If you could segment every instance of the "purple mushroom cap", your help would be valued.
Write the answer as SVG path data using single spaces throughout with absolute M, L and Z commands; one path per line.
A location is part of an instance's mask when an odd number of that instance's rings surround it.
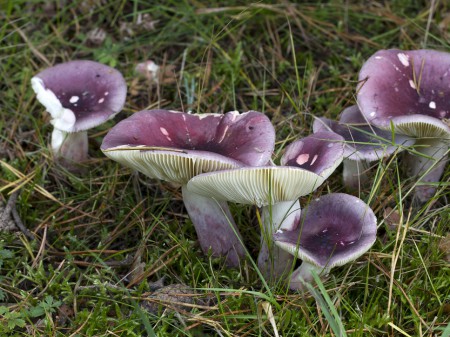
M 298 140 L 287 146 L 284 154 L 281 159 L 281 165 L 302 168 L 306 170 L 311 171 L 326 179 L 337 167 L 342 162 L 343 154 L 343 137 L 334 132 L 326 131 L 321 131 L 314 134 Z
M 392 49 L 378 51 L 367 60 L 360 71 L 359 78 L 360 83 L 357 94 L 357 101 L 362 113 L 369 123 L 384 129 L 390 129 L 391 121 L 396 130 L 400 133 L 421 138 L 426 137 L 432 137 L 450 139 L 450 128 L 444 121 L 450 118 L 450 62 L 450 53 L 428 50 L 421 50 L 405 51 Z
M 249 165 L 256 166 L 265 165 L 270 159 L 274 147 L 275 133 L 272 125 L 266 116 L 256 111 L 250 111 L 246 113 L 229 112 L 225 114 L 212 114 L 194 115 L 172 111 L 162 110 L 145 110 L 134 114 L 130 117 L 122 121 L 112 128 L 105 137 L 101 146 L 102 151 L 111 158 L 136 169 L 151 177 L 184 184 L 195 175 L 206 172 Z
M 316 118 L 313 125 L 314 132 L 325 130 L 330 130 L 338 134 L 343 137 L 345 141 L 344 152 L 344 159 L 357 160 L 375 161 L 392 154 L 399 149 L 399 146 L 411 146 L 414 142 L 410 137 L 403 135 L 395 135 L 394 140 L 392 132 L 369 125 L 364 117 L 361 113 L 358 106 L 354 105 L 347 108 L 342 112 L 339 122 L 324 118 Z
M 216 256 L 226 256 L 228 265 L 237 266 L 246 253 L 242 241 L 227 204 L 186 190 L 186 184 L 192 177 L 202 173 L 247 165 L 264 165 L 269 162 L 274 147 L 275 131 L 270 121 L 264 114 L 254 111 L 241 114 L 235 111 L 224 114 L 208 114 L 196 115 L 164 110 L 154 110 L 150 111 L 141 111 L 122 121 L 112 128 L 105 137 L 100 149 L 110 158 L 139 171 L 152 178 L 156 178 L 181 184 L 184 204 L 194 225 L 203 251 L 210 251 Z
M 126 97 L 126 83 L 120 72 L 108 66 L 92 61 L 80 60 L 59 64 L 42 71 L 32 78 L 32 85 L 38 99 L 52 116 L 52 123 L 57 129 L 67 132 L 76 132 L 89 129 L 98 125 L 113 117 L 123 108 Z
M 339 266 L 355 259 L 365 253 L 373 244 L 376 238 L 377 220 L 372 210 L 362 201 L 358 198 L 347 194 L 339 193 L 333 193 L 321 197 L 311 202 L 303 211 L 299 226 L 294 230 L 290 231 L 278 232 L 273 235 L 276 245 L 305 261 L 313 265 L 329 269 L 335 266 Z

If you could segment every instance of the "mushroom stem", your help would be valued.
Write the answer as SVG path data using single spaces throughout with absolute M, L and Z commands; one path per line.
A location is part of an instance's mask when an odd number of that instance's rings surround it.
M 419 185 L 415 187 L 414 196 L 416 198 L 421 202 L 425 202 L 431 198 L 436 192 L 436 187 L 432 185 L 428 185 L 425 183 L 438 183 L 444 171 L 448 157 L 448 145 L 436 139 L 423 139 L 416 143 L 415 149 L 420 155 L 411 154 L 411 153 L 406 154 L 405 161 L 407 169 L 407 173 L 409 177 L 421 177 L 418 181 Z
M 344 184 L 346 188 L 353 191 L 358 190 L 362 187 L 368 183 L 369 179 L 367 175 L 367 171 L 369 167 L 369 163 L 365 160 L 356 160 L 344 159 L 343 164 L 343 178 Z
M 314 280 L 312 273 L 312 271 L 315 271 L 317 275 L 321 276 L 328 274 L 329 270 L 325 268 L 303 261 L 301 265 L 292 273 L 290 278 L 289 287 L 292 290 L 296 290 L 305 291 L 307 290 L 304 284 L 305 283 L 313 284 Z
M 282 275 L 291 270 L 294 258 L 291 254 L 283 250 L 273 243 L 272 235 L 279 230 L 285 230 L 290 231 L 295 229 L 298 225 L 301 213 L 301 208 L 299 200 L 293 201 L 280 202 L 273 205 L 266 206 L 262 208 L 262 218 L 263 228 L 261 236 L 261 249 L 258 256 L 258 266 L 264 277 L 272 282 L 278 280 Z
M 190 218 L 194 225 L 202 251 L 206 253 L 211 250 L 213 256 L 226 256 L 227 265 L 235 267 L 239 265 L 241 260 L 245 255 L 245 248 L 242 242 L 242 238 L 238 230 L 231 214 L 227 203 L 222 201 L 218 201 L 212 198 L 206 197 L 196 193 L 188 191 L 186 185 L 182 185 L 182 189 L 183 201 Z
M 51 145 L 54 156 L 65 161 L 70 164 L 85 162 L 88 158 L 88 140 L 87 131 L 83 131 L 71 133 L 54 128 L 51 139 Z

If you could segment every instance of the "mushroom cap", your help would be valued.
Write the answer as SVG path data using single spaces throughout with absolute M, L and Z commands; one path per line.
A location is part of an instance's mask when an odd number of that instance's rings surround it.
M 356 196 L 340 193 L 332 193 L 313 200 L 303 211 L 298 227 L 292 231 L 277 232 L 273 236 L 276 245 L 310 264 L 324 268 L 330 268 L 342 265 L 357 258 L 366 252 L 376 240 L 377 220 L 371 208 Z
M 428 50 L 421 50 L 405 51 L 393 49 L 378 51 L 365 62 L 359 74 L 360 83 L 357 94 L 357 101 L 362 113 L 369 123 L 383 129 L 390 129 L 391 121 L 397 132 L 420 138 L 431 137 L 446 139 L 450 139 L 450 127 L 443 121 L 450 118 L 450 63 L 450 53 Z
M 345 159 L 357 161 L 362 160 L 371 161 L 375 161 L 390 155 L 396 151 L 400 145 L 407 146 L 413 145 L 414 140 L 407 136 L 396 133 L 394 138 L 392 131 L 383 130 L 374 126 L 369 125 L 364 117 L 361 113 L 358 106 L 354 105 L 347 108 L 342 112 L 339 122 L 324 118 L 316 118 L 313 124 L 313 129 L 315 133 L 321 130 L 331 130 L 343 137 L 345 141 L 344 150 L 344 155 Z
M 187 186 L 190 191 L 220 200 L 224 200 L 247 204 L 254 204 L 260 207 L 285 201 L 292 201 L 317 189 L 342 161 L 343 157 L 342 137 L 331 132 L 321 132 L 296 141 L 288 146 L 281 160 L 282 164 L 287 166 L 272 166 L 253 168 L 247 167 L 202 174 L 191 179 Z
M 269 160 L 273 150 L 275 139 L 275 132 L 270 121 L 264 114 L 254 111 L 241 114 L 235 111 L 224 114 L 205 114 L 193 115 L 174 111 L 160 110 L 145 110 L 134 114 L 113 127 L 104 138 L 101 148 L 105 155 L 125 165 L 136 169 L 150 177 L 183 184 L 193 177 L 201 173 L 239 167 L 246 165 L 257 166 L 266 164 Z
M 202 174 L 194 177 L 188 182 L 187 187 L 189 191 L 220 200 L 230 201 L 245 204 L 253 204 L 260 207 L 284 201 L 291 201 L 296 199 L 311 192 L 321 185 L 325 179 L 313 172 L 304 169 L 293 167 L 282 167 L 269 166 L 265 167 L 245 167 Z
M 334 170 L 339 166 L 343 159 L 344 151 L 343 146 L 344 138 L 334 132 L 328 131 L 321 131 L 298 140 L 287 146 L 284 154 L 281 159 L 281 165 L 286 166 L 290 166 L 302 168 L 317 174 L 325 179 L 329 177 Z
M 54 127 L 67 132 L 76 132 L 86 130 L 96 126 L 115 116 L 124 107 L 126 96 L 126 83 L 120 72 L 106 65 L 92 61 L 84 60 L 79 60 L 59 64 L 41 71 L 31 79 L 32 86 L 37 95 L 37 99 L 43 104 L 51 115 Z

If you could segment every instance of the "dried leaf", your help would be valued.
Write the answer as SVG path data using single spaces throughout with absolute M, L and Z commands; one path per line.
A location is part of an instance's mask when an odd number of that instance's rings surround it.
M 150 83 L 161 84 L 168 84 L 175 83 L 176 79 L 175 66 L 173 65 L 169 65 L 161 66 L 157 65 L 153 60 L 149 60 L 144 62 L 140 63 L 135 67 L 135 71 L 139 74 L 146 78 Z
M 269 302 L 265 301 L 260 303 L 259 302 L 257 309 L 258 318 L 260 325 L 265 332 L 270 336 L 272 335 L 276 337 L 279 337 L 279 335 L 275 320 L 273 313 L 271 304 Z M 273 330 L 273 334 L 269 333 L 265 328 L 263 323 L 262 320 L 263 311 L 264 311 L 271 325 Z

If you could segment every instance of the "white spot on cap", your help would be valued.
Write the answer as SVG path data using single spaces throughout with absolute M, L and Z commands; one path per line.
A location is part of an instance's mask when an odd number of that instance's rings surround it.
M 110 95 L 109 94 L 108 90 L 107 93 L 106 91 L 104 95 L 106 96 Z
M 98 101 L 99 104 L 103 103 L 105 99 L 104 98 L 100 98 Z
M 279 229 L 276 231 L 276 234 L 282 234 L 283 232 L 283 230 Z
M 335 144 L 331 143 L 330 143 L 326 146 L 329 148 L 330 148 Z
M 398 55 L 397 53 L 398 58 L 402 64 L 406 67 L 410 66 L 409 65 L 409 56 L 403 53 L 399 53 Z
M 317 160 L 318 156 L 317 153 L 313 158 L 310 164 L 310 166 L 313 165 L 316 160 Z
M 436 103 L 433 101 L 432 100 L 429 104 L 429 108 L 434 109 L 436 109 Z
M 371 112 L 369 115 L 372 117 L 376 116 L 376 112 Z
M 302 165 L 308 161 L 309 159 L 309 154 L 302 154 L 300 155 L 296 158 L 296 162 L 298 165 Z
M 69 102 L 73 104 L 74 103 L 78 102 L 79 98 L 79 96 L 72 96 L 69 101 Z
M 412 87 L 410 88 L 416 89 L 415 83 L 411 80 L 409 80 L 409 85 Z
M 166 129 L 162 127 L 160 127 L 160 130 L 163 135 L 167 137 L 169 134 L 167 130 L 168 129 Z
M 229 128 L 229 125 L 227 125 L 224 129 L 221 137 L 218 142 L 219 143 L 221 143 L 224 139 L 226 135 Z
M 160 130 L 162 134 L 166 137 L 168 141 L 172 141 L 172 139 L 170 137 L 168 132 L 164 127 L 160 127 Z
M 376 56 L 375 59 L 382 59 L 382 57 L 380 56 Z

